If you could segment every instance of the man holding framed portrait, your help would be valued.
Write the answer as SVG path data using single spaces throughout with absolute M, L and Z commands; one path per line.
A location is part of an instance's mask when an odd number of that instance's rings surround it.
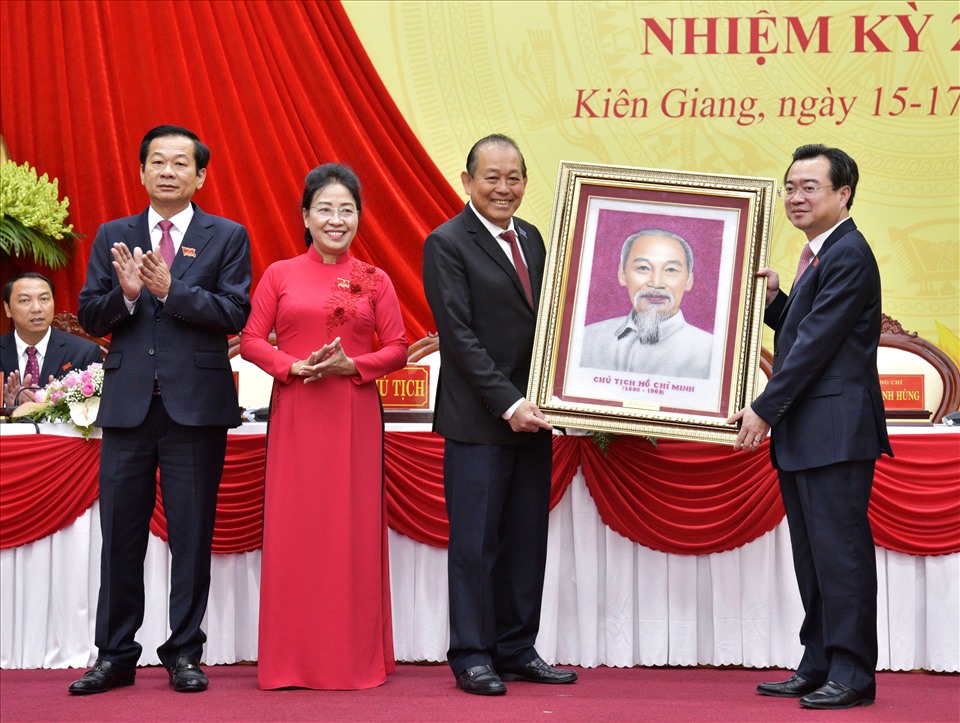
M 763 695 L 800 698 L 802 707 L 836 710 L 874 703 L 877 658 L 877 581 L 875 547 L 867 514 L 876 461 L 882 453 L 893 455 L 887 434 L 877 363 L 882 314 L 880 273 L 873 252 L 849 215 L 859 178 L 856 162 L 840 149 L 811 144 L 796 149 L 782 188 L 786 216 L 808 238 L 789 296 L 780 289 L 778 274 L 765 267 L 756 274 L 768 279 L 764 322 L 775 329 L 773 373 L 761 395 L 727 421 L 741 424 L 733 449 L 754 451 L 772 429 L 770 454 L 778 475 L 791 538 L 795 570 L 805 615 L 799 634 L 805 651 L 795 675 L 782 682 L 760 684 L 757 691 Z
M 545 249 L 539 229 L 514 215 L 522 201 L 527 181 L 526 165 L 516 142 L 500 133 L 481 138 L 470 150 L 461 179 L 469 201 L 461 213 L 432 231 L 424 243 L 423 287 L 437 326 L 441 363 L 433 430 L 444 438 L 444 493 L 449 522 L 448 565 L 450 644 L 447 657 L 458 688 L 472 695 L 505 695 L 507 681 L 569 685 L 577 680 L 576 672 L 547 665 L 534 647 L 539 629 L 546 558 L 552 462 L 552 426 L 527 395 L 537 307 L 541 294 Z

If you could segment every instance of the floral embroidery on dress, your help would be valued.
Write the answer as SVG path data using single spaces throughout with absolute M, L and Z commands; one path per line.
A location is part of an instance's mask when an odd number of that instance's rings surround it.
M 372 306 L 375 302 L 375 293 L 381 274 L 374 266 L 358 260 L 353 260 L 349 279 L 337 278 L 333 289 L 333 293 L 327 301 L 324 307 L 330 310 L 327 319 L 328 333 L 333 334 L 334 330 L 354 318 L 357 306 L 364 297 L 368 297 Z

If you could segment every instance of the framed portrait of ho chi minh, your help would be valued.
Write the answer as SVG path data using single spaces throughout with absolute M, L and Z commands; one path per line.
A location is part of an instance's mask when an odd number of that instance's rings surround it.
M 635 434 L 732 444 L 738 431 L 725 420 L 756 396 L 766 280 L 755 275 L 767 262 L 776 181 L 771 179 L 568 162 L 560 164 L 550 241 L 538 316 L 529 394 L 554 425 L 617 434 Z

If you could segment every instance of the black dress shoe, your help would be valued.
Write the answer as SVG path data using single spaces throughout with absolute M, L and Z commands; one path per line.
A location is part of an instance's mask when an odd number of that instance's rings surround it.
M 820 685 L 806 680 L 797 674 L 795 674 L 788 679 L 782 682 L 778 682 L 762 683 L 757 686 L 757 692 L 764 695 L 779 697 L 801 697 L 818 689 Z
M 457 687 L 468 693 L 480 695 L 505 695 L 506 687 L 497 672 L 489 665 L 480 665 L 468 668 L 458 675 L 456 681 Z
M 829 680 L 825 685 L 800 699 L 800 706 L 817 709 L 844 709 L 862 705 L 870 705 L 874 704 L 874 698 L 867 697 L 857 691 L 842 684 Z
M 184 656 L 178 658 L 173 668 L 169 670 L 170 682 L 177 692 L 204 692 L 208 686 L 208 680 L 200 666 L 198 659 L 192 656 Z
M 521 681 L 538 683 L 559 684 L 574 683 L 578 678 L 577 673 L 571 670 L 554 668 L 538 657 L 526 664 L 518 668 L 502 669 L 498 671 L 503 681 Z
M 136 668 L 123 666 L 107 661 L 103 661 L 98 659 L 92 669 L 88 671 L 76 681 L 69 685 L 68 690 L 71 694 L 83 695 L 107 692 L 112 688 L 130 686 L 135 683 Z

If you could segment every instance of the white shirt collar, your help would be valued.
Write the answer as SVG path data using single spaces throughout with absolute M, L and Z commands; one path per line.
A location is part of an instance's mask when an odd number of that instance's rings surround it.
M 178 247 L 179 241 L 185 233 L 194 215 L 195 211 L 192 203 L 189 203 L 185 209 L 169 218 L 174 225 L 172 232 L 172 236 L 176 247 Z M 148 209 L 148 227 L 151 233 L 151 238 L 158 224 L 163 218 L 151 205 Z M 159 242 L 159 234 L 156 241 Z
M 498 227 L 480 214 L 470 201 L 468 201 L 468 205 L 484 226 L 496 240 L 501 241 L 500 234 L 507 230 L 512 230 L 516 232 L 513 218 L 511 218 L 506 229 Z
M 838 226 L 850 218 L 849 215 L 842 218 L 839 222 L 829 229 L 813 238 L 814 239 L 807 241 L 814 255 L 818 255 L 825 241 Z
M 33 346 L 37 349 L 38 361 L 42 367 L 42 359 L 45 357 L 47 348 L 52 334 L 51 327 L 48 327 L 45 335 L 38 343 L 31 345 L 24 341 L 15 330 L 14 335 L 18 359 L 23 359 L 29 346 Z

